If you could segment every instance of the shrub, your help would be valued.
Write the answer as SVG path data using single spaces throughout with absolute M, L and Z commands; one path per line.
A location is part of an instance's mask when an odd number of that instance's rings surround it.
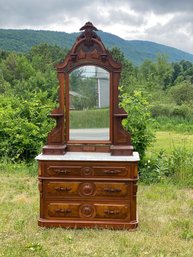
M 158 154 L 150 158 L 144 158 L 144 160 L 140 163 L 140 167 L 139 171 L 140 177 L 142 181 L 148 184 L 153 183 L 161 182 L 162 181 L 167 177 L 168 177 L 169 173 L 168 159 L 164 152 L 164 151 L 161 150 Z
M 147 148 L 151 143 L 154 139 L 154 134 L 151 128 L 151 124 L 153 123 L 153 119 L 151 118 L 150 107 L 149 103 L 140 91 L 134 91 L 132 95 L 127 94 L 129 93 L 124 93 L 122 94 L 120 106 L 128 113 L 128 117 L 127 118 L 123 120 L 123 125 L 128 132 L 131 133 L 132 144 L 133 144 L 135 150 L 139 152 L 141 159 L 143 159 L 145 152 Z
M 167 155 L 162 151 L 148 159 L 144 159 L 140 166 L 140 176 L 142 181 L 149 184 L 150 183 L 154 182 L 153 183 L 157 182 L 166 181 L 166 178 L 173 182 L 173 183 L 184 186 L 193 187 L 193 153 L 184 146 L 176 148 L 174 148 L 171 154 Z
M 182 104 L 181 106 L 177 106 L 173 109 L 172 114 L 172 116 L 176 117 L 178 117 L 176 116 L 181 117 L 185 119 L 190 120 L 192 119 L 193 121 L 193 110 L 191 106 L 186 104 Z
M 0 151 L 0 158 L 5 156 L 10 158 L 13 160 L 28 160 L 36 155 L 40 150 L 40 148 L 45 140 L 48 133 L 53 125 L 53 124 L 50 120 L 46 119 L 46 117 L 53 105 L 47 98 L 46 93 L 34 94 L 29 101 L 15 97 L 10 97 L 0 96 L 0 142 L 1 146 Z
M 150 109 L 151 111 L 151 113 L 153 117 L 164 116 L 171 116 L 174 106 L 173 105 L 163 104 L 157 104 L 156 102 L 156 105 L 152 105 Z
M 181 184 L 185 186 L 189 186 L 193 187 L 193 153 L 187 150 L 185 146 L 181 146 L 183 147 L 174 148 L 174 149 L 171 156 L 170 156 L 168 164 L 169 164 L 170 174 L 172 178 L 175 183 Z
M 190 82 L 186 81 L 184 81 L 180 83 L 171 88 L 170 91 L 171 96 L 176 103 L 178 105 L 182 105 L 180 104 L 191 102 L 193 98 L 193 86 Z

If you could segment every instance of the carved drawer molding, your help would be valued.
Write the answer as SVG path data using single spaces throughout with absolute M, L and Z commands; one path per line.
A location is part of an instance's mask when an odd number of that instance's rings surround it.
M 109 219 L 115 220 L 119 219 L 121 220 L 130 219 L 129 205 L 128 203 L 118 204 L 102 203 L 98 202 L 90 203 L 60 203 L 50 202 L 52 203 L 48 203 L 46 208 L 47 212 L 46 217 L 49 219 L 53 218 L 60 219 L 64 218 L 71 219 L 75 218 L 80 219 L 90 219 L 99 220 L 104 219 L 102 220 Z
M 47 199 L 48 198 L 61 198 L 65 199 L 70 198 L 70 199 L 75 198 L 79 198 L 83 197 L 90 198 L 94 197 L 97 198 L 101 198 L 106 197 L 110 199 L 114 199 L 122 197 L 123 198 L 127 198 L 131 193 L 131 182 L 125 183 L 121 182 L 117 182 L 113 183 L 109 181 L 110 182 L 95 181 L 97 182 L 85 181 L 86 182 L 74 181 L 69 182 L 65 181 L 65 182 L 52 181 L 47 180 L 43 182 L 44 193 Z
M 131 174 L 130 169 L 131 171 L 131 166 L 126 167 L 116 166 L 118 167 L 110 166 L 94 166 L 96 165 L 90 166 L 83 166 L 81 162 L 79 166 L 74 166 L 66 165 L 63 163 L 56 163 L 48 165 L 47 163 L 45 166 L 44 172 L 45 176 L 49 176 L 68 177 L 78 177 L 76 176 L 85 177 L 94 177 L 92 176 L 99 177 L 123 177 L 127 177 Z

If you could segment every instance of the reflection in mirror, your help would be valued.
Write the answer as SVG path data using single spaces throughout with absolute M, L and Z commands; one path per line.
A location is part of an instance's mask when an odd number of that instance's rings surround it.
M 110 91 L 109 72 L 99 67 L 95 66 L 84 66 L 74 70 L 70 73 L 69 92 L 69 102 L 70 106 L 69 123 L 70 127 L 69 136 L 69 140 L 109 140 L 109 132 L 110 116 L 109 109 Z

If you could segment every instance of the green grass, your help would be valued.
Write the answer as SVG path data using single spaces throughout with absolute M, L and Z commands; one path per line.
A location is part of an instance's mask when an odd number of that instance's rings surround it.
M 141 179 L 148 184 L 154 182 L 169 181 L 174 184 L 178 185 L 182 187 L 188 187 L 193 188 L 193 135 L 187 134 L 183 134 L 172 132 L 168 132 L 156 132 L 156 140 L 148 150 L 145 158 L 141 164 L 139 170 L 141 175 Z
M 109 126 L 110 118 L 109 113 L 109 109 L 96 109 L 94 110 L 74 110 L 70 111 L 70 128 L 108 128 Z
M 175 186 L 168 184 L 163 185 L 159 184 L 150 186 L 139 184 L 138 200 L 139 220 L 139 228 L 135 231 L 131 232 L 125 231 L 100 230 L 94 229 L 69 230 L 58 228 L 44 229 L 37 226 L 37 221 L 39 213 L 39 193 L 37 187 L 37 177 L 25 173 L 24 166 L 19 173 L 16 166 L 16 171 L 9 172 L 7 167 L 4 172 L 1 165 L 0 179 L 1 183 L 0 190 L 0 257 L 37 257 L 41 256 L 60 257 L 64 256 L 75 257 L 127 257 L 131 256 L 136 257 L 150 256 L 154 257 L 177 256 L 192 257 L 193 247 L 193 191 L 190 189 L 180 189 Z
M 193 134 L 180 133 L 169 131 L 157 131 L 156 134 L 156 139 L 154 143 L 148 148 L 148 152 L 147 154 L 149 155 L 160 152 L 160 150 L 162 150 L 166 153 L 169 154 L 176 148 L 182 147 L 187 149 L 188 150 L 193 152 Z
M 157 130 L 164 131 L 171 131 L 181 133 L 188 133 L 193 134 L 193 120 L 191 119 L 188 120 L 187 118 L 179 117 L 177 117 L 159 116 L 155 118 L 155 121 L 154 126 Z
M 179 187 L 165 180 L 160 184 L 156 184 L 146 185 L 139 182 L 138 202 L 139 226 L 137 230 L 131 232 L 127 231 L 100 230 L 94 229 L 63 229 L 59 228 L 45 229 L 38 227 L 37 222 L 39 214 L 39 197 L 37 175 L 37 162 L 29 166 L 22 164 L 12 164 L 8 161 L 0 162 L 0 257 L 77 257 L 146 257 L 173 257 L 177 256 L 188 257 L 192 257 L 193 249 L 193 189 Z M 148 150 L 148 154 L 158 153 L 163 148 L 169 156 L 174 148 L 178 149 L 183 143 L 190 151 L 193 150 L 193 135 L 189 135 L 171 132 L 156 132 L 156 141 Z

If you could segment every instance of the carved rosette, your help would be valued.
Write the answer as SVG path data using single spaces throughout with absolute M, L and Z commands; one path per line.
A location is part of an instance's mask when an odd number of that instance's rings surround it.
M 84 204 L 80 206 L 79 210 L 79 214 L 81 218 L 92 218 L 96 215 L 96 211 L 94 205 L 90 204 Z
M 84 176 L 92 176 L 94 173 L 94 171 L 92 167 L 85 167 L 81 168 L 81 175 Z
M 95 184 L 93 183 L 82 183 L 79 187 L 79 194 L 82 196 L 93 196 L 96 190 Z

